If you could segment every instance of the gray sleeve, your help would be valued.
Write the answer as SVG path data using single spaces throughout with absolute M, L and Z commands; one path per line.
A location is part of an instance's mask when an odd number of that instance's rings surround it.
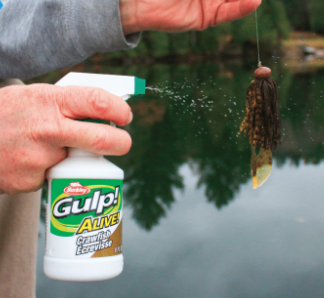
M 136 46 L 140 37 L 140 33 L 131 34 L 125 37 L 122 30 L 118 0 L 10 0 L 0 11 L 0 78 L 29 78 L 41 75 L 53 70 L 70 67 L 84 60 L 95 53 L 130 49 Z

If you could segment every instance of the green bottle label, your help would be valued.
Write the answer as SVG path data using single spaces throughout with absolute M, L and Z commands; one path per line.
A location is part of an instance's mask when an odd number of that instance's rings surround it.
M 122 180 L 102 179 L 54 179 L 51 181 L 50 200 L 51 207 L 50 212 L 50 232 L 56 236 L 67 237 L 78 236 L 94 232 L 98 235 L 105 237 L 105 232 L 112 229 L 114 230 L 119 226 L 118 238 L 121 240 L 121 224 L 122 216 L 121 212 L 122 206 Z

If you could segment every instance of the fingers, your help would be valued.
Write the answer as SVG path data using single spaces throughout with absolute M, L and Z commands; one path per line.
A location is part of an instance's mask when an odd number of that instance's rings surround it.
M 63 123 L 62 132 L 57 136 L 56 143 L 61 146 L 74 147 L 102 155 L 122 155 L 127 153 L 130 149 L 132 143 L 130 135 L 125 131 L 121 129 L 110 126 L 109 125 L 83 122 L 66 119 Z
M 223 23 L 233 21 L 248 15 L 254 11 L 261 3 L 261 0 L 231 0 L 227 2 L 222 4 L 221 4 L 218 10 L 215 20 L 215 26 L 220 24 Z
M 121 126 L 129 124 L 132 119 L 132 115 L 130 107 L 123 99 L 100 88 L 72 86 L 66 87 L 61 87 L 55 86 L 61 90 L 58 95 L 57 100 L 61 112 L 65 117 L 73 119 L 80 119 L 91 118 L 96 119 L 109 120 Z
M 64 96 L 58 99 L 60 109 L 62 114 L 67 118 L 76 119 L 90 118 L 108 120 L 112 121 L 118 125 L 128 125 L 132 120 L 133 116 L 129 106 L 123 99 L 100 88 L 69 86 L 71 87 L 62 87 Z M 132 141 L 129 135 L 126 131 L 107 125 L 76 121 L 65 118 L 61 127 L 63 131 L 58 137 L 57 143 L 65 147 L 75 147 L 102 155 L 122 155 L 127 153 L 130 149 Z

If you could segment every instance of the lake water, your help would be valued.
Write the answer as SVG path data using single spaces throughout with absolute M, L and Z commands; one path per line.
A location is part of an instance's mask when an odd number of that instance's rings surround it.
M 274 165 L 269 179 L 258 189 L 252 189 L 250 162 L 251 153 L 247 138 L 237 135 L 241 123 L 245 115 L 245 92 L 253 76 L 253 66 L 236 62 L 225 64 L 207 61 L 193 64 L 168 64 L 125 67 L 112 67 L 100 65 L 77 66 L 74 70 L 114 74 L 136 75 L 147 80 L 147 95 L 129 99 L 134 115 L 133 123 L 126 128 L 132 136 L 133 144 L 131 151 L 126 156 L 107 158 L 125 170 L 123 241 L 125 264 L 123 274 L 112 280 L 94 283 L 72 283 L 53 281 L 44 276 L 42 266 L 44 251 L 44 225 L 41 219 L 37 271 L 37 298 L 104 297 L 139 297 L 143 298 L 204 297 L 230 298 L 307 297 L 324 297 L 324 162 L 324 71 L 292 73 L 273 58 L 267 65 L 273 69 L 275 79 L 280 87 L 280 109 L 283 125 L 283 143 L 274 154 Z M 40 81 L 54 83 L 67 71 L 61 71 L 44 76 Z

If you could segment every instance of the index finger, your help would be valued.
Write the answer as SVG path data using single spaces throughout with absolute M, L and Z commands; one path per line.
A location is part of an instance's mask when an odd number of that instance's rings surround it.
M 55 87 L 61 89 L 56 99 L 60 110 L 63 116 L 73 119 L 80 119 L 91 118 L 96 119 L 109 120 L 121 126 L 129 124 L 132 119 L 132 113 L 128 104 L 121 98 L 100 88 L 76 86 L 61 87 L 57 86 Z
M 125 154 L 130 150 L 132 141 L 130 135 L 123 129 L 113 127 L 109 125 L 76 121 L 68 119 L 65 119 L 62 124 L 60 132 L 54 137 L 55 143 L 61 147 L 74 147 L 102 155 L 121 155 Z

